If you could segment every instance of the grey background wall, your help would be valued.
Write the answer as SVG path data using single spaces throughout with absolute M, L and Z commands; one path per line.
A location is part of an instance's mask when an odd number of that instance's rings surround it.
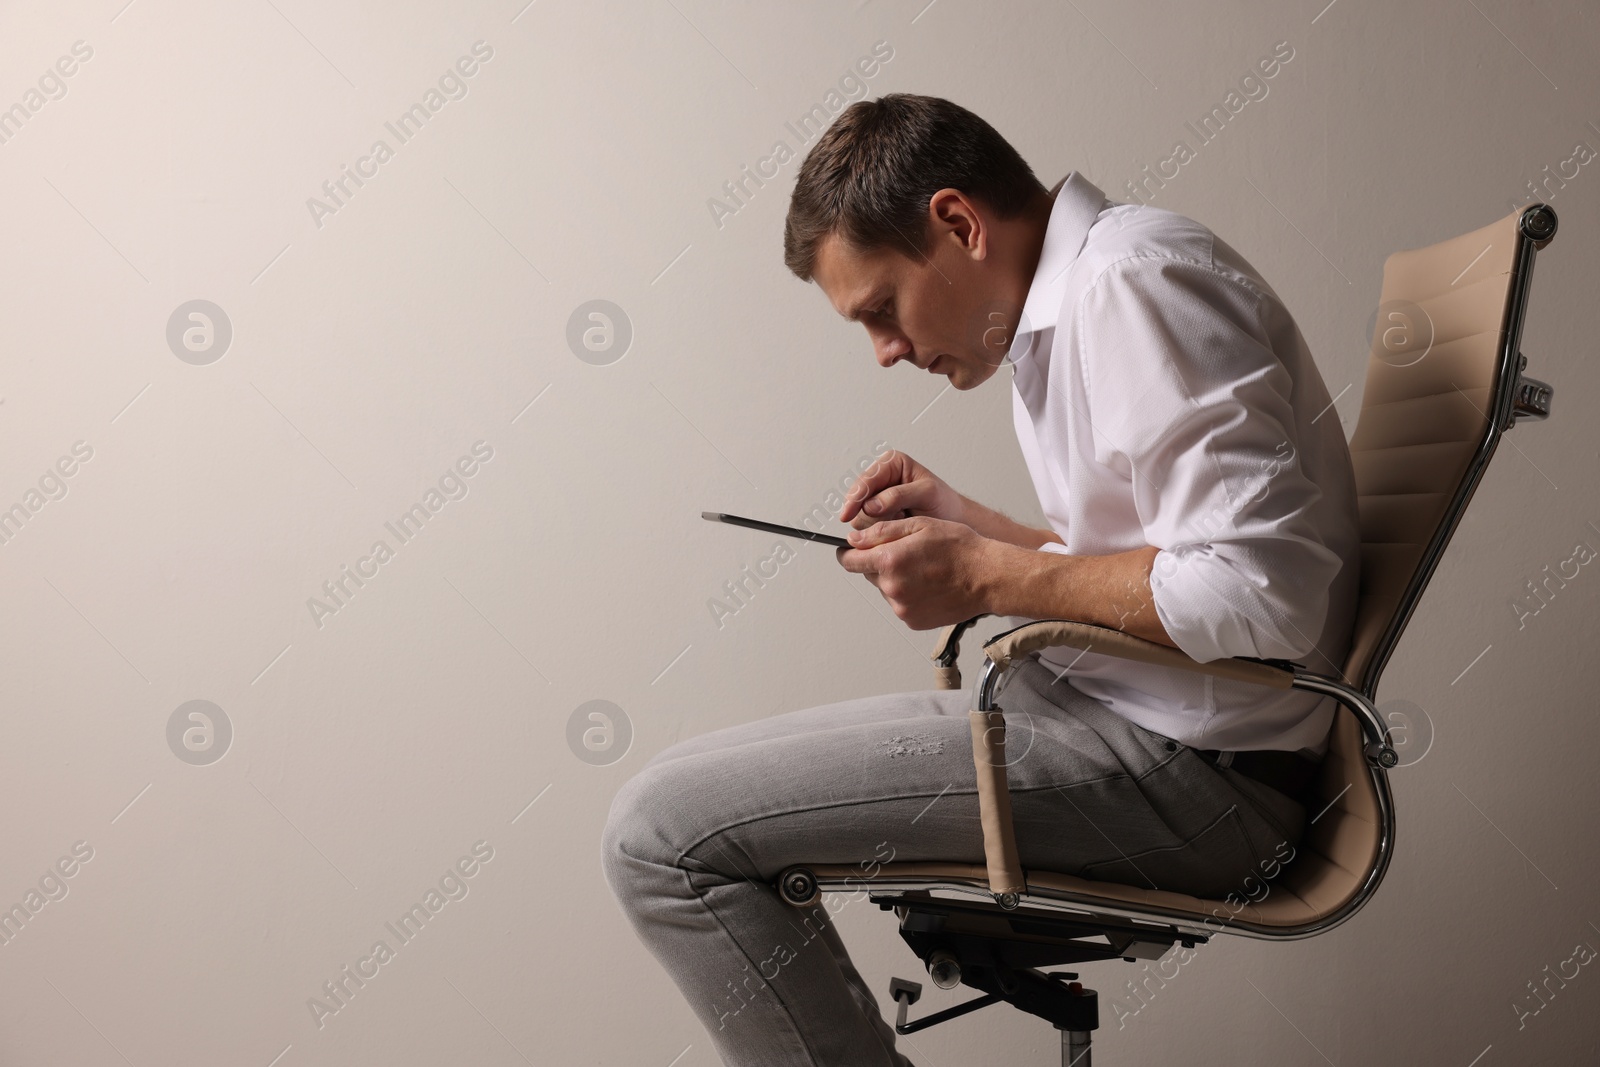
M 1435 734 L 1425 759 L 1396 772 L 1399 851 L 1376 901 L 1335 933 L 1290 945 L 1219 939 L 1118 1029 L 1124 965 L 1087 970 L 1104 997 L 1100 1055 L 1115 1063 L 1544 1064 L 1594 1062 L 1600 978 L 1588 964 L 1535 1014 L 1517 1015 L 1527 985 L 1599 941 L 1594 624 L 1600 581 L 1586 565 L 1535 615 L 1515 607 L 1531 582 L 1600 539 L 1593 421 L 1600 123 L 1597 9 L 1577 2 L 1044 3 L 881 0 L 796 6 L 696 0 L 321 4 L 300 0 L 78 0 L 0 7 L 1 195 L 6 208 L 0 294 L 0 507 L 21 506 L 0 549 L 5 740 L 0 792 L 0 905 L 23 907 L 0 947 L 0 1064 L 702 1064 L 717 1061 L 690 1009 L 629 930 L 601 878 L 596 845 L 612 793 L 648 756 L 682 736 L 858 694 L 930 687 L 931 632 L 906 631 L 868 584 L 804 545 L 744 605 L 719 620 L 709 603 L 776 539 L 702 523 L 704 507 L 799 520 L 880 440 L 912 453 L 971 496 L 1042 524 L 1011 430 L 1008 375 L 965 395 L 873 363 L 864 335 L 781 267 L 781 222 L 804 141 L 788 126 L 815 106 L 901 89 L 947 96 L 989 118 L 1050 182 L 1078 168 L 1115 198 L 1184 140 L 1194 152 L 1151 201 L 1203 220 L 1264 270 L 1297 317 L 1352 432 L 1383 257 L 1502 218 L 1542 178 L 1562 231 L 1540 260 L 1524 346 L 1535 374 L 1557 385 L 1554 418 L 1507 438 L 1379 694 L 1419 705 Z M 906 1044 L 918 1064 L 1055 1062 L 1054 1032 L 1009 1009 L 989 1009 Z M 885 914 L 853 902 L 838 920 L 874 990 L 918 969 Z M 1187 130 L 1282 41 L 1294 55 L 1209 144 Z M 323 990 L 383 938 L 394 954 L 342 1007 Z M 781 143 L 795 156 L 737 202 L 723 190 Z M 385 928 L 433 889 L 443 906 L 410 942 Z M 612 735 L 581 738 L 594 700 L 611 702 Z M 387 528 L 420 502 L 429 519 L 406 540 Z M 609 349 L 588 301 L 613 303 Z M 840 82 L 878 46 L 873 76 Z M 574 315 L 599 349 L 568 343 Z M 426 123 L 389 130 L 416 103 Z M 929 988 L 930 1009 L 962 998 Z

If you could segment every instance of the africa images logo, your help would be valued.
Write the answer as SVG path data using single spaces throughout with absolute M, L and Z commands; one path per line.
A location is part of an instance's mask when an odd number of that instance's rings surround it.
M 482 39 L 473 43 L 470 56 L 463 55 L 437 79 L 437 83 L 424 91 L 420 101 L 412 104 L 384 126 L 396 141 L 393 147 L 383 137 L 375 140 L 367 153 L 355 159 L 353 168 L 347 164 L 340 165 L 340 174 L 322 184 L 323 199 L 312 195 L 305 204 L 317 229 L 323 228 L 325 217 L 337 214 L 361 187 L 380 173 L 380 167 L 394 158 L 398 146 L 407 145 L 448 102 L 465 98 L 469 91 L 469 82 L 494 55 L 494 49 Z
M 814 141 L 849 102 L 865 98 L 868 92 L 866 80 L 875 76 L 894 56 L 894 49 L 885 39 L 874 43 L 870 54 L 857 59 L 824 95 L 823 99 L 794 120 L 784 122 L 784 131 L 794 137 L 802 148 Z M 718 231 L 724 227 L 726 219 L 738 213 L 768 181 L 776 178 L 782 167 L 799 156 L 785 137 L 774 142 L 767 154 L 757 159 L 753 169 L 749 164 L 742 165 L 738 176 L 723 183 L 720 195 L 708 198 L 706 204 Z

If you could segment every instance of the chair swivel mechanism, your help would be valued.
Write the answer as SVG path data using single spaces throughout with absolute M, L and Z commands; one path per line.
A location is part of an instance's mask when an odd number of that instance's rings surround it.
M 859 893 L 898 917 L 900 933 L 942 989 L 964 984 L 982 994 L 946 1010 L 907 1021 L 921 984 L 896 978 L 891 983 L 899 1034 L 909 1034 L 1001 1000 L 1046 1020 L 1062 1032 L 1062 1062 L 1070 1067 L 1090 1067 L 1090 1035 L 1099 1025 L 1097 993 L 1058 967 L 1105 960 L 1160 960 L 1178 944 L 1190 949 L 1221 933 L 1275 941 L 1311 937 L 1347 921 L 1375 894 L 1394 851 L 1395 813 L 1387 773 L 1400 762 L 1388 725 L 1374 702 L 1379 679 L 1501 439 L 1519 420 L 1549 417 L 1552 388 L 1522 373 L 1527 362 L 1519 347 L 1535 254 L 1553 239 L 1558 221 L 1549 206 L 1535 202 L 1481 229 L 1423 248 L 1388 256 L 1357 427 L 1349 443 L 1357 488 L 1361 541 L 1358 605 L 1349 650 L 1339 678 L 1313 672 L 1301 663 L 1243 657 L 1198 663 L 1180 651 L 1110 628 L 1069 620 L 1035 620 L 990 638 L 970 713 L 985 863 L 889 862 L 868 875 L 855 865 L 799 864 L 779 872 L 775 885 L 782 898 L 796 907 L 812 906 L 823 893 Z M 1041 870 L 1021 869 L 1006 777 L 1004 710 L 997 701 L 1008 668 L 1032 652 L 1057 645 L 1266 686 L 1322 693 L 1337 703 L 1327 754 L 1307 798 L 1308 826 L 1298 848 L 1258 889 L 1216 900 Z M 939 689 L 960 688 L 959 641 L 980 616 L 946 627 L 932 656 Z

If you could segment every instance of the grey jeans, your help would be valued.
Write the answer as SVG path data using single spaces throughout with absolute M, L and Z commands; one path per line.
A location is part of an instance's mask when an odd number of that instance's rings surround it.
M 657 754 L 615 795 L 602 840 L 605 877 L 643 942 L 666 969 L 703 1023 L 725 1065 L 904 1067 L 908 1064 L 830 920 L 850 896 L 828 895 L 804 911 L 783 903 L 770 883 L 783 868 L 798 862 L 858 865 L 865 874 L 890 861 L 943 860 L 978 864 L 984 861 L 965 690 L 930 690 L 869 696 L 783 714 L 687 739 Z M 1013 667 L 997 702 L 1006 710 L 1008 775 L 1022 866 L 1219 898 L 1244 889 L 1302 836 L 1307 814 L 1298 802 L 1110 711 L 1030 655 Z

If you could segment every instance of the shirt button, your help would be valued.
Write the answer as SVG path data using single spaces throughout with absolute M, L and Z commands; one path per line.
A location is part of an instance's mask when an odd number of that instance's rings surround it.
M 1166 750 L 1170 752 L 1177 750 L 1178 746 L 1176 742 L 1170 740 L 1165 743 Z

